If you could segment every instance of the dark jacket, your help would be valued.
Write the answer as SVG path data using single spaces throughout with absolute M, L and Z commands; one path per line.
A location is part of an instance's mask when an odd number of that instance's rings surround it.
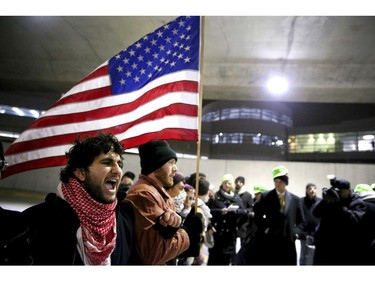
M 301 198 L 301 201 L 304 215 L 305 219 L 305 235 L 300 238 L 305 239 L 307 235 L 315 237 L 315 233 L 320 221 L 320 219 L 313 215 L 313 211 L 316 205 L 323 199 L 319 197 L 312 198 L 311 200 L 308 196 L 304 196 L 306 197 Z
M 243 207 L 241 199 L 237 194 L 234 193 L 228 194 L 221 189 L 215 193 L 214 199 L 210 200 L 207 204 L 210 209 L 212 215 L 211 222 L 212 226 L 217 230 L 213 233 L 214 239 L 214 246 L 209 249 L 209 256 L 208 265 L 229 265 L 230 260 L 230 256 L 234 254 L 236 249 L 236 243 L 238 224 L 238 218 L 246 214 L 246 210 Z M 233 211 L 229 211 L 225 214 L 222 213 L 222 209 L 231 205 L 239 208 Z
M 254 253 L 255 259 L 257 264 L 272 265 L 297 265 L 297 257 L 295 244 L 295 240 L 304 233 L 304 217 L 301 202 L 299 197 L 288 191 L 285 192 L 285 212 L 280 212 L 280 205 L 276 189 L 271 190 L 271 191 L 264 193 L 262 198 L 254 207 L 255 216 L 254 221 L 257 226 L 257 230 L 254 239 L 258 250 L 256 254 Z
M 313 214 L 321 219 L 319 227 L 315 235 L 315 244 L 314 265 L 358 265 L 362 263 L 361 244 L 363 240 L 361 228 L 365 214 L 366 208 L 362 200 L 358 195 L 354 193 L 349 198 L 335 202 L 328 202 L 324 199 L 320 201 L 318 205 L 314 208 Z
M 243 190 L 239 190 L 241 191 L 237 193 L 241 199 L 242 203 L 245 213 L 241 216 L 238 217 L 238 229 L 237 234 L 241 239 L 241 244 L 244 243 L 246 238 L 250 235 L 252 220 L 251 214 L 253 210 L 253 200 L 252 195 L 248 192 L 247 191 L 241 192 Z
M 22 230 L 17 234 L 13 234 L 14 238 L 18 237 L 17 247 L 13 247 L 13 250 L 7 253 L 4 259 L 9 261 L 4 264 L 52 265 L 83 265 L 82 260 L 77 250 L 77 243 L 76 232 L 80 225 L 78 217 L 69 204 L 54 193 L 49 193 L 44 202 L 31 207 L 18 214 L 19 219 L 16 223 L 23 226 Z M 128 264 L 132 257 L 132 244 L 134 217 L 131 206 L 123 203 L 116 206 L 117 234 L 116 246 L 110 260 L 112 264 Z M 27 259 L 19 260 L 10 260 L 13 255 L 28 257 Z M 13 240 L 9 238 L 7 243 Z

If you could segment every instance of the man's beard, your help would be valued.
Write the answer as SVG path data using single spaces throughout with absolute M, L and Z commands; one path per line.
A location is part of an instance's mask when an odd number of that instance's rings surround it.
M 173 182 L 170 178 L 168 173 L 167 173 L 161 168 L 160 168 L 155 171 L 155 177 L 158 178 L 161 183 L 162 183 L 163 187 L 165 187 L 169 188 L 173 187 Z

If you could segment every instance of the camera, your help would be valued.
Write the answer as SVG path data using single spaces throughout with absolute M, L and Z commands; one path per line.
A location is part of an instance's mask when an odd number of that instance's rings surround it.
M 331 187 L 329 188 L 326 187 L 322 188 L 322 191 L 323 199 L 327 199 L 330 201 L 334 200 L 335 201 L 339 201 L 340 199 L 339 190 L 336 186 L 336 176 L 334 175 L 327 175 L 327 178 L 328 180 L 329 178 Z
M 323 197 L 324 199 L 328 198 L 328 197 L 332 199 L 336 199 L 339 200 L 340 198 L 338 191 L 340 189 L 338 189 L 334 187 L 329 187 L 331 188 L 324 188 L 322 189 L 323 193 Z

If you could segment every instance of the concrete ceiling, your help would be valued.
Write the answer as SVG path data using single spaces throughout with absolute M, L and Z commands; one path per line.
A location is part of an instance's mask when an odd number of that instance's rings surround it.
M 322 103 L 344 103 L 375 104 L 375 17 L 355 16 L 306 16 L 300 17 L 278 16 L 206 16 L 205 20 L 204 39 L 203 100 L 241 100 Z M 47 109 L 75 84 L 102 63 L 146 34 L 175 18 L 168 16 L 108 16 L 27 17 L 2 16 L 0 22 L 0 104 L 4 104 L 43 110 Z M 265 88 L 266 79 L 273 74 L 281 74 L 289 79 L 290 90 L 282 96 L 271 95 Z M 0 124 L 0 129 L 10 122 L 3 118 Z

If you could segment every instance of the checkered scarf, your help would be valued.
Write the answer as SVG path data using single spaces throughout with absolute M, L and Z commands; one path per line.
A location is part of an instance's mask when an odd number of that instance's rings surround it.
M 90 264 L 97 265 L 105 265 L 109 263 L 109 257 L 113 250 L 114 250 L 116 238 L 116 221 L 115 210 L 117 203 L 117 198 L 113 203 L 107 204 L 100 203 L 96 201 L 87 193 L 79 182 L 72 177 L 67 184 L 63 183 L 61 184 L 61 188 L 64 198 L 72 207 L 77 214 L 80 221 L 85 254 L 88 258 Z

